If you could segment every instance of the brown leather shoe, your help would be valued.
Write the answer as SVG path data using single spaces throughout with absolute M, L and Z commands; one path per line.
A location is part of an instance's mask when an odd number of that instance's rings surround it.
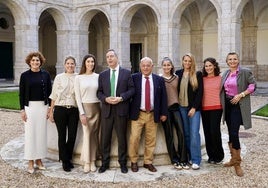
M 138 172 L 139 169 L 137 163 L 131 163 L 131 168 L 132 172 Z
M 156 172 L 158 170 L 151 164 L 144 164 L 144 168 L 146 168 L 150 171 L 152 172 Z

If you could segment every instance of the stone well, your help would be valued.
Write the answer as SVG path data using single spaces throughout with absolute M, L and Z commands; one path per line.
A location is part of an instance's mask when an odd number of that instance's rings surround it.
M 162 125 L 158 125 L 157 138 L 157 140 L 155 152 L 153 164 L 156 165 L 165 165 L 170 164 L 170 160 L 167 151 L 164 132 Z M 56 126 L 55 124 L 48 121 L 48 133 L 47 131 L 48 139 L 48 153 L 47 158 L 55 160 L 58 160 L 58 139 Z M 82 150 L 83 134 L 81 124 L 79 124 L 78 128 L 76 141 L 74 151 L 73 162 L 76 164 L 83 164 L 80 160 L 81 148 Z M 117 154 L 117 140 L 116 135 L 114 130 L 112 138 L 111 156 L 110 167 L 119 167 L 118 159 Z M 144 136 L 142 136 L 141 143 L 139 150 L 139 152 L 140 158 L 138 162 L 138 165 L 143 166 Z M 202 149 L 202 153 L 204 153 L 204 146 L 203 148 L 204 144 L 205 146 L 202 125 L 200 129 L 201 141 Z M 101 161 L 97 161 L 97 165 L 99 166 L 101 165 Z M 130 134 L 129 131 L 130 129 L 128 129 L 127 136 L 128 139 Z M 128 166 L 130 166 L 130 162 L 128 159 Z M 177 142 L 175 139 L 175 143 Z

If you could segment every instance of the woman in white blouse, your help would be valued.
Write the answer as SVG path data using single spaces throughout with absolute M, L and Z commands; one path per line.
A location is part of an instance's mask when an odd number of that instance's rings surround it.
M 63 171 L 70 172 L 74 167 L 71 161 L 76 138 L 78 124 L 79 118 L 79 114 L 75 98 L 74 85 L 74 80 L 76 75 L 75 70 L 76 63 L 73 57 L 70 56 L 65 59 L 64 64 L 65 72 L 57 75 L 55 78 L 51 94 L 49 98 L 51 99 L 51 108 L 52 108 L 49 119 L 56 124 L 58 135 L 59 161 L 60 159 L 62 162 Z
M 100 114 L 100 103 L 96 95 L 97 90 L 98 86 L 98 79 L 99 75 L 94 72 L 96 65 L 96 59 L 94 55 L 88 54 L 83 58 L 82 65 L 79 75 L 75 79 L 75 91 L 76 99 L 79 110 L 80 115 L 80 119 L 83 129 L 83 144 L 81 154 L 81 159 L 84 163 L 84 172 L 86 173 L 90 171 L 95 172 L 96 170 L 95 162 L 96 158 L 96 155 L 99 143 L 99 136 Z

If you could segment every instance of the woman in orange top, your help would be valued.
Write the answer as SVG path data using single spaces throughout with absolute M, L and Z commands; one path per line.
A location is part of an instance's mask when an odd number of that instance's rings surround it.
M 206 145 L 206 149 L 208 157 L 208 163 L 215 164 L 221 164 L 224 157 L 224 153 L 222 145 L 221 132 L 220 126 L 221 122 L 222 112 L 222 106 L 220 102 L 220 88 L 221 82 L 220 69 L 215 59 L 210 57 L 205 59 L 203 63 L 204 63 L 202 71 L 203 75 L 203 85 L 204 89 L 203 91 L 202 110 L 201 114 Z

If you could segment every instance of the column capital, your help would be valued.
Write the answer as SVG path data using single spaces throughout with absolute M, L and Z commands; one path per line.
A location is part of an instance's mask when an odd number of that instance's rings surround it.
M 39 26 L 37 25 L 32 25 L 24 24 L 20 24 L 18 25 L 17 23 L 15 26 L 14 24 L 14 29 L 17 30 L 38 30 L 39 28 Z

